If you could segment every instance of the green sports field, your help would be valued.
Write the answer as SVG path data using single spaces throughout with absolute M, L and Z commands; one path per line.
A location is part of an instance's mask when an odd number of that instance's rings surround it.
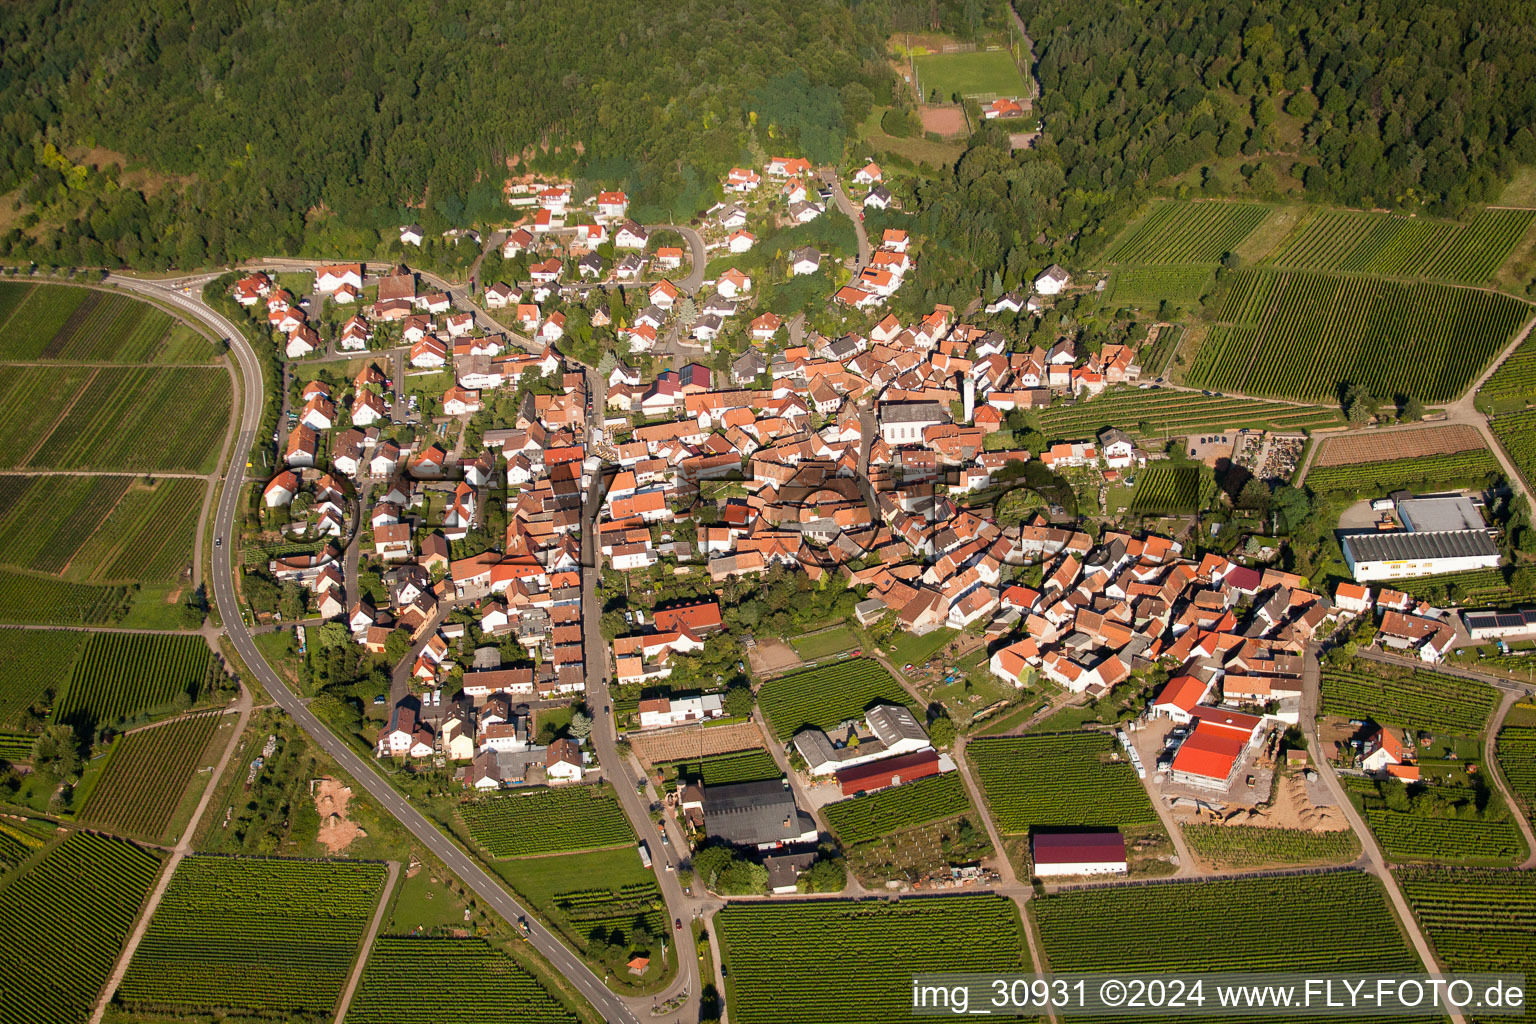
M 1003 50 L 947 54 L 932 54 L 914 58 L 918 84 L 925 100 L 936 89 L 942 102 L 948 102 L 952 96 L 1021 97 L 1029 95 L 1029 89 L 1009 53 Z

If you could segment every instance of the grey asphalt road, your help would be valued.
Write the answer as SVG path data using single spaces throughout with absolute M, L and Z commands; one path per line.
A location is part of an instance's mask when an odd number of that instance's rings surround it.
M 691 227 L 680 225 L 663 225 L 647 225 L 647 231 L 667 230 L 674 231 L 681 235 L 689 245 L 691 256 L 691 270 L 688 276 L 674 283 L 683 292 L 691 295 L 697 293 L 702 286 L 705 272 L 706 256 L 704 243 L 699 233 Z
M 528 912 L 389 784 L 374 764 L 358 755 L 320 722 L 272 670 L 254 644 L 235 595 L 229 543 L 214 547 L 213 588 L 228 637 L 248 667 L 284 711 L 426 847 L 471 887 L 482 901 L 514 925 Z M 227 340 L 238 365 L 245 391 L 240 432 L 234 448 L 228 482 L 222 493 L 215 521 L 216 537 L 230 537 L 239 504 L 245 457 L 256 437 L 263 401 L 260 370 L 253 353 L 238 328 L 201 301 L 200 294 L 188 297 L 178 289 L 183 282 L 153 282 L 108 277 L 108 283 L 160 299 L 201 322 Z M 639 1022 L 626 1005 L 552 933 L 528 916 L 530 944 L 609 1022 Z

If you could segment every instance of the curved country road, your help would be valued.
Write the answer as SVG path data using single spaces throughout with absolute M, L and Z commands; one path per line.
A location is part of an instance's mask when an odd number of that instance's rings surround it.
M 476 892 L 477 896 L 514 926 L 520 917 L 527 917 L 530 943 L 608 1022 L 639 1022 L 624 1000 L 607 989 L 602 980 L 504 890 L 498 882 L 475 863 L 385 780 L 373 765 L 358 755 L 310 712 L 306 704 L 275 674 L 254 644 L 235 595 L 230 543 L 214 547 L 212 579 L 215 597 L 228 637 L 246 664 L 283 710 L 389 812 L 411 831 L 415 837 Z M 172 304 L 180 312 L 205 324 L 228 342 L 239 369 L 244 391 L 239 435 L 232 449 L 229 471 L 215 519 L 215 537 L 230 537 L 239 503 L 246 455 L 255 441 L 264 402 L 263 380 L 259 364 L 240 330 L 213 309 L 177 290 L 185 281 L 149 281 L 109 276 L 107 283 Z

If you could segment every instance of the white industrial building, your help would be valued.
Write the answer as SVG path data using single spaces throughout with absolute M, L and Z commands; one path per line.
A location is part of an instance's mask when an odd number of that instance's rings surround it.
M 1498 567 L 1500 563 L 1499 551 L 1493 539 L 1486 530 L 1455 530 L 1430 532 L 1397 531 L 1347 535 L 1342 538 L 1343 554 L 1350 571 L 1357 582 L 1409 578 Z

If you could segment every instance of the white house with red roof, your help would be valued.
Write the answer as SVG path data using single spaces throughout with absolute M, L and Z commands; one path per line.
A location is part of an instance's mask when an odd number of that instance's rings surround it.
M 1211 691 L 1213 682 L 1190 675 L 1181 675 L 1172 678 L 1165 684 L 1155 699 L 1151 708 L 1154 714 L 1167 717 L 1180 724 L 1187 724 L 1191 718 L 1191 712 Z
M 748 231 L 742 229 L 734 232 L 727 238 L 726 247 L 731 253 L 739 255 L 750 250 L 756 242 L 756 236 Z
M 363 265 L 358 263 L 321 266 L 316 272 L 316 290 L 325 293 L 334 293 L 344 285 L 360 291 L 363 284 Z
M 628 197 L 623 191 L 604 191 L 597 194 L 597 206 L 598 216 L 607 219 L 621 219 L 627 216 L 628 208 Z
M 1023 107 L 1016 99 L 1008 97 L 1000 97 L 983 107 L 983 117 L 988 120 L 1014 118 L 1022 117 L 1024 113 Z

